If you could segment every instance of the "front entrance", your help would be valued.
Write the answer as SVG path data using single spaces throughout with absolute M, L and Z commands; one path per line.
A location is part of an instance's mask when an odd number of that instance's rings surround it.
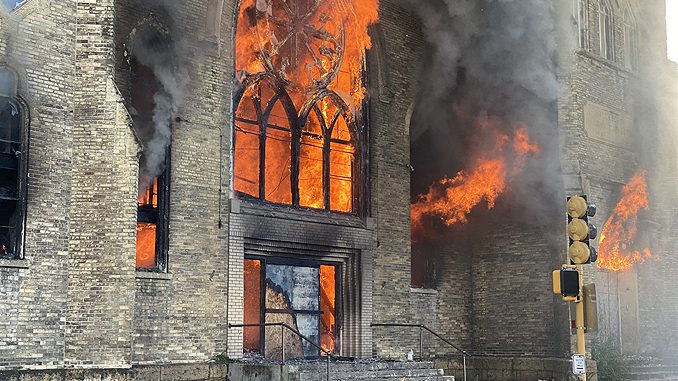
M 334 353 L 338 347 L 339 333 L 339 303 L 341 271 L 341 264 L 337 263 L 297 259 L 284 257 L 246 257 L 244 265 L 244 324 L 275 323 L 285 323 L 294 328 L 324 349 Z M 256 327 L 245 327 L 243 340 L 244 350 L 261 354 L 270 359 L 280 358 L 283 343 L 280 326 L 262 328 Z M 317 348 L 287 330 L 284 341 L 286 358 L 314 358 L 322 355 Z

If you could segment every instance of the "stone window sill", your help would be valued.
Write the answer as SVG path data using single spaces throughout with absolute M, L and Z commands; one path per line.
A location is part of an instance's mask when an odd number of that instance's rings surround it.
M 0 268 L 16 268 L 25 269 L 29 268 L 29 265 L 27 261 L 22 259 L 0 259 Z
M 172 274 L 168 273 L 151 272 L 145 271 L 136 271 L 136 279 L 146 279 L 165 280 L 167 281 L 172 280 Z
M 411 287 L 410 290 L 411 293 L 420 294 L 425 294 L 436 295 L 438 294 L 438 290 L 434 289 L 420 288 Z

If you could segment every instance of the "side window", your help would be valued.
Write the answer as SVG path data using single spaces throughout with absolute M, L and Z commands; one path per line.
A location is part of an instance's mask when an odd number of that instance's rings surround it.
M 573 16 L 575 20 L 577 26 L 578 40 L 578 48 L 584 50 L 588 50 L 589 46 L 588 23 L 588 6 L 587 0 L 573 0 Z
M 614 46 L 611 8 L 606 0 L 598 0 L 599 29 L 600 47 L 600 55 L 609 60 L 614 60 Z
M 26 165 L 27 151 L 27 130 L 24 110 L 16 94 L 16 77 L 12 71 L 7 68 L 0 67 L 0 258 L 9 259 L 19 259 L 23 257 L 23 234 L 25 207 Z
M 150 166 L 158 169 L 153 173 L 149 173 L 149 158 L 143 153 L 139 163 L 140 170 L 138 187 L 139 188 L 137 222 L 136 263 L 137 270 L 150 271 L 167 271 L 168 224 L 169 202 L 169 147 L 160 163 L 154 163 Z M 160 86 L 152 70 L 140 63 L 135 59 L 131 59 L 131 113 L 134 120 L 135 128 L 143 141 L 147 141 L 145 134 L 153 134 L 154 96 L 158 91 Z
M 634 71 L 638 69 L 638 40 L 637 25 L 634 17 L 630 10 L 626 9 L 623 20 L 624 24 L 624 63 L 626 68 Z

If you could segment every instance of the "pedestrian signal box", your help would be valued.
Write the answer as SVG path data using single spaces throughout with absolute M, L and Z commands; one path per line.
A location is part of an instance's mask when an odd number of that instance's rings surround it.
M 575 301 L 579 295 L 580 291 L 579 277 L 579 273 L 576 269 L 564 268 L 566 269 L 555 270 L 553 273 L 553 292 L 562 296 L 564 301 Z

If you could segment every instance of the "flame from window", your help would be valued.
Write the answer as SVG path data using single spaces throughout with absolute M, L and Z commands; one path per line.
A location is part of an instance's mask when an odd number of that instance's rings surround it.
M 326 351 L 333 353 L 335 348 L 336 334 L 336 318 L 335 314 L 336 300 L 336 270 L 335 266 L 327 265 L 320 265 L 321 319 L 321 347 Z
M 349 128 L 350 122 L 356 118 L 366 94 L 362 77 L 364 52 L 372 46 L 367 27 L 378 20 L 378 0 L 294 0 L 242 0 L 236 34 L 236 61 L 237 79 L 245 85 L 248 78 L 261 78 L 253 84 L 249 82 L 236 111 L 234 188 L 241 193 L 278 203 L 292 204 L 292 145 L 299 141 L 298 166 L 299 205 L 314 208 L 324 208 L 345 212 L 353 211 L 356 141 Z M 291 126 L 290 122 L 300 116 L 304 107 L 311 107 L 305 126 Z M 323 89 L 330 89 L 338 97 L 316 95 Z M 329 200 L 325 199 L 325 190 L 329 190 Z M 296 136 L 296 128 L 301 128 L 300 136 Z M 266 183 L 262 188 L 260 182 L 262 177 Z M 266 109 L 270 112 L 265 120 Z M 309 98 L 314 99 L 309 106 Z
M 152 186 L 145 186 L 138 199 L 138 206 L 150 206 L 154 208 L 158 208 L 158 200 L 157 196 L 158 186 L 158 177 L 155 177 Z
M 473 168 L 466 170 L 461 170 L 452 178 L 446 177 L 433 184 L 426 193 L 418 196 L 416 200 L 411 206 L 411 226 L 413 242 L 427 233 L 424 218 L 429 217 L 437 218 L 447 226 L 466 223 L 470 212 L 479 204 L 485 200 L 488 209 L 493 208 L 498 197 L 508 189 L 508 178 L 521 172 L 526 162 L 526 158 L 539 155 L 540 147 L 530 140 L 526 125 L 519 123 L 514 126 L 514 131 L 511 137 L 505 133 L 501 132 L 501 122 L 498 118 L 488 117 L 476 119 L 476 126 L 484 140 L 491 142 L 491 146 L 481 149 L 484 153 L 475 160 Z
M 137 222 L 136 262 L 136 267 L 140 269 L 153 269 L 156 265 L 156 247 L 157 227 L 156 223 L 144 222 Z M 158 187 L 158 178 L 156 177 L 151 185 L 144 188 L 145 190 L 138 196 L 138 206 L 147 208 L 158 209 L 158 197 L 157 193 Z
M 155 267 L 156 252 L 155 248 L 156 244 L 156 224 L 151 223 L 137 222 L 137 235 L 136 258 L 136 267 L 142 269 L 149 269 Z
M 243 320 L 244 324 L 261 324 L 261 260 L 246 259 L 244 262 L 244 291 L 243 295 L 244 301 L 244 313 Z M 261 327 L 245 327 L 243 333 L 243 345 L 246 350 L 254 352 L 258 352 L 261 347 Z
M 629 270 L 637 263 L 643 262 L 647 258 L 652 256 L 649 247 L 641 250 L 633 250 L 637 232 L 637 221 L 640 210 L 649 210 L 648 192 L 645 178 L 646 174 L 644 171 L 639 171 L 633 177 L 622 189 L 622 195 L 609 218 L 603 227 L 599 241 L 599 254 L 597 262 L 597 267 L 615 272 Z

